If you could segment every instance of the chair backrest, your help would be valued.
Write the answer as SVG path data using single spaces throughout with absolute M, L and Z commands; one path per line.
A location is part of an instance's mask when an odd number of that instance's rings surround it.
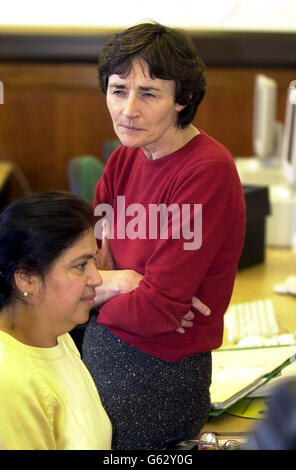
M 68 165 L 68 182 L 70 191 L 85 198 L 91 202 L 94 198 L 94 194 L 96 185 L 103 172 L 104 168 L 104 163 L 96 157 L 89 155 L 85 155 L 81 156 L 73 157 L 70 161 Z
M 102 150 L 102 154 L 104 162 L 107 163 L 108 158 L 109 158 L 113 151 L 117 149 L 118 147 L 122 145 L 122 143 L 117 139 L 108 139 L 110 140 L 106 140 L 103 146 Z

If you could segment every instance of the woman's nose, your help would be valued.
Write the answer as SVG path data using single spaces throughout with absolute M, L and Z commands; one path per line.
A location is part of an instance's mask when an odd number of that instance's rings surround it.
M 123 112 L 126 117 L 130 119 L 133 118 L 138 115 L 138 103 L 137 99 L 134 95 L 130 94 L 125 103 Z
M 103 282 L 102 278 L 94 263 L 94 265 L 92 267 L 91 273 L 89 273 L 88 282 L 88 284 L 92 286 L 93 287 L 99 287 Z

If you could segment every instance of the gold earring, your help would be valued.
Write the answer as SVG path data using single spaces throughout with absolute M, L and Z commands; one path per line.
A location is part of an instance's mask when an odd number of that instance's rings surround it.
M 23 293 L 24 297 L 28 297 L 29 294 L 28 291 L 26 291 Z

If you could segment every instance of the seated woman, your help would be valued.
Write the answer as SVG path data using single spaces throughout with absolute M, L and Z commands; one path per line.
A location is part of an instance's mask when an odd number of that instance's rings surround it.
M 86 201 L 68 193 L 58 192 L 29 195 L 12 202 L 0 216 L 0 438 L 0 450 L 88 450 L 110 449 L 112 432 L 110 421 L 102 405 L 92 378 L 81 360 L 77 349 L 68 332 L 77 325 L 87 322 L 90 309 L 94 306 L 95 288 L 103 282 L 94 264 L 97 246 L 93 230 L 92 209 Z

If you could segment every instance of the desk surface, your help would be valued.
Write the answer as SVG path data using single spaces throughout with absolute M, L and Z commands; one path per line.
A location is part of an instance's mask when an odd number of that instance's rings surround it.
M 0 190 L 2 189 L 9 177 L 11 173 L 13 168 L 12 166 L 13 165 L 8 162 L 1 162 L 0 160 Z
M 244 269 L 237 274 L 231 304 L 253 300 L 263 299 L 268 297 L 272 299 L 279 323 L 280 329 L 282 333 L 289 331 L 293 333 L 296 329 L 296 299 L 291 296 L 276 294 L 273 290 L 273 286 L 284 281 L 289 275 L 296 274 L 296 254 L 289 249 L 271 248 L 267 248 L 266 253 L 266 258 L 265 263 Z
M 276 294 L 273 290 L 273 285 L 282 282 L 291 274 L 296 274 L 296 254 L 289 249 L 271 248 L 267 248 L 265 263 L 244 269 L 237 274 L 231 304 L 270 297 L 273 301 L 279 324 L 281 333 L 296 331 L 296 298 L 291 296 Z M 250 419 L 233 416 L 228 413 L 224 413 L 217 417 L 211 417 L 209 421 L 202 429 L 225 435 L 238 436 L 251 430 L 255 425 L 257 420 Z M 223 344 L 227 346 L 227 339 L 225 339 Z

